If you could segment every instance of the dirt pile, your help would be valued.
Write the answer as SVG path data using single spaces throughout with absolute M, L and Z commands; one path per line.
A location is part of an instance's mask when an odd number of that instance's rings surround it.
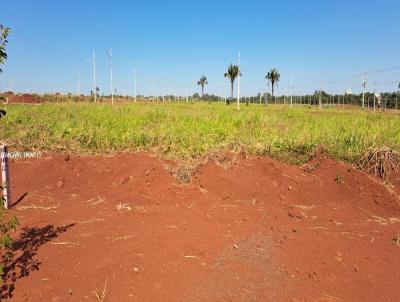
M 20 232 L 15 236 L 13 256 L 6 269 L 2 298 L 12 297 L 11 301 L 96 301 L 96 296 L 106 292 L 106 301 L 396 301 L 400 295 L 400 249 L 393 238 L 400 230 L 399 200 L 396 194 L 366 174 L 344 164 L 316 158 L 306 166 L 300 167 L 287 165 L 265 158 L 252 157 L 236 159 L 230 164 L 207 163 L 197 169 L 189 184 L 180 184 L 165 168 L 166 163 L 146 154 L 119 154 L 111 157 L 85 157 L 49 155 L 39 159 L 22 159 L 11 162 L 12 192 L 15 200 L 20 199 L 10 212 L 17 214 L 21 222 Z M 394 186 L 399 188 L 399 181 L 394 180 Z
M 32 104 L 36 104 L 40 103 L 40 99 L 36 96 L 31 94 L 21 94 L 23 95 L 16 94 L 18 95 L 13 95 L 7 96 L 8 102 L 9 103 L 17 103 Z

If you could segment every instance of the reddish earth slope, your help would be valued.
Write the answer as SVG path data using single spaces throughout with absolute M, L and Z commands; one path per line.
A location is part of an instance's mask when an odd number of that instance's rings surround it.
M 12 190 L 14 199 L 21 198 L 11 211 L 20 217 L 21 227 L 15 237 L 12 259 L 6 269 L 6 282 L 1 295 L 13 301 L 96 301 L 96 294 L 106 293 L 105 301 L 395 301 L 400 298 L 400 247 L 394 245 L 392 239 L 400 230 L 399 198 L 383 186 L 361 172 L 345 165 L 327 159 L 315 160 L 305 167 L 290 166 L 265 158 L 240 159 L 227 169 L 212 163 L 202 165 L 189 185 L 180 185 L 165 169 L 165 162 L 145 154 L 120 154 L 110 157 L 83 157 L 56 155 L 47 155 L 39 159 L 22 159 L 11 162 Z

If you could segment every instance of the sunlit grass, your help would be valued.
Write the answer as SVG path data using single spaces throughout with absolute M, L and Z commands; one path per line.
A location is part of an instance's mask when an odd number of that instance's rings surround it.
M 109 151 L 130 150 L 148 150 L 164 154 L 169 157 L 196 157 L 218 150 L 237 150 L 244 148 L 252 154 L 267 155 L 301 162 L 316 146 L 321 146 L 334 158 L 352 161 L 357 160 L 370 146 L 379 147 L 384 145 L 400 151 L 400 117 L 396 114 L 366 112 L 361 110 L 296 107 L 292 109 L 286 106 L 242 105 L 241 110 L 237 111 L 234 106 L 212 103 L 142 103 L 111 106 L 107 104 L 72 103 L 44 104 L 39 106 L 19 105 L 10 105 L 6 107 L 7 115 L 0 120 L 0 139 L 6 140 L 14 150 L 31 150 L 105 153 Z

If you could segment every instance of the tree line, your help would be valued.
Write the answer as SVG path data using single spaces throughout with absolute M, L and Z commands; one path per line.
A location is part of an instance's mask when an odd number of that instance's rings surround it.
M 330 94 L 321 90 L 316 90 L 313 94 L 301 95 L 293 95 L 289 96 L 283 95 L 278 97 L 274 96 L 274 89 L 280 80 L 280 74 L 276 68 L 273 68 L 265 74 L 265 78 L 268 84 L 271 88 L 271 93 L 258 93 L 257 96 L 241 97 L 242 101 L 247 104 L 254 103 L 297 104 L 320 105 L 360 105 L 362 104 L 363 94 L 352 94 L 348 93 L 342 94 Z M 364 93 L 364 103 L 366 107 L 391 108 L 399 109 L 400 103 L 400 81 L 397 88 L 397 92 L 385 92 L 378 94 L 368 92 Z M 234 98 L 234 84 L 236 79 L 242 75 L 238 65 L 230 64 L 227 70 L 224 74 L 225 78 L 229 79 L 231 96 L 225 100 L 226 104 L 229 105 Z M 192 97 L 196 99 L 200 98 L 206 101 L 220 101 L 221 97 L 211 94 L 204 94 L 205 85 L 208 84 L 207 78 L 204 74 L 197 83 L 201 88 L 201 97 L 197 92 Z

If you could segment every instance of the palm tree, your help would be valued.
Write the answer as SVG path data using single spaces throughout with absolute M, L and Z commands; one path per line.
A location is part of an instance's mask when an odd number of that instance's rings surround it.
M 208 82 L 206 76 L 203 75 L 197 83 L 200 87 L 201 85 L 201 98 L 203 98 L 204 90 L 205 85 L 209 83 Z
M 227 71 L 224 75 L 224 77 L 228 78 L 230 80 L 231 84 L 231 98 L 233 101 L 233 97 L 234 83 L 235 79 L 239 76 L 239 67 L 236 65 L 230 64 Z M 228 100 L 227 104 L 230 104 Z
M 280 79 L 280 75 L 278 71 L 274 68 L 270 70 L 265 77 L 271 84 L 272 99 L 273 97 L 274 99 L 274 85 L 278 83 Z

